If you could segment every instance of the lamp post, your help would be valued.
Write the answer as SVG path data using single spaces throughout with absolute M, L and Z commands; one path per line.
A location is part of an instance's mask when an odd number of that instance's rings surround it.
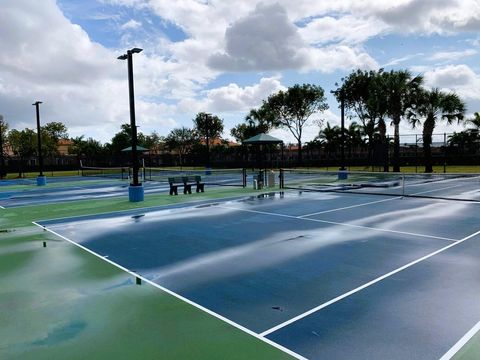
M 345 169 L 346 171 L 345 164 L 345 113 L 344 94 L 342 89 L 341 92 L 341 142 L 341 163 L 340 170 L 344 171 Z
M 137 148 L 137 129 L 135 117 L 134 91 L 133 68 L 133 59 L 132 55 L 135 53 L 139 53 L 143 50 L 139 48 L 133 48 L 129 50 L 128 49 L 126 54 L 121 55 L 116 59 L 123 60 L 127 60 L 128 74 L 129 97 L 130 119 L 131 132 L 132 144 L 131 143 L 132 153 L 133 181 L 129 187 L 129 200 L 132 202 L 144 201 L 144 192 L 143 185 L 139 182 L 138 175 L 139 170 Z
M 36 102 L 32 104 L 36 109 L 36 113 L 37 135 L 37 142 L 39 170 L 39 174 L 37 177 L 37 185 L 40 186 L 46 185 L 46 176 L 44 176 L 43 171 L 43 157 L 42 152 L 41 137 L 41 133 L 40 118 L 39 105 L 43 103 L 40 101 L 36 101 Z
M 209 143 L 210 127 L 210 123 L 209 121 L 211 117 L 211 115 L 210 113 L 206 113 L 204 114 L 205 118 L 205 125 L 206 145 L 207 150 L 206 165 L 206 169 L 208 173 L 210 169 L 210 154 Z
M 0 115 L 0 179 L 1 179 L 6 176 L 5 163 L 4 159 L 3 146 L 3 128 L 4 124 L 3 119 L 3 115 Z

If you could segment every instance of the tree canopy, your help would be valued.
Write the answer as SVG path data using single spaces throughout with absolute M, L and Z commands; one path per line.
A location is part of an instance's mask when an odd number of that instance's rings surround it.
M 297 141 L 298 147 L 298 162 L 302 163 L 302 139 L 304 127 L 311 116 L 315 113 L 319 113 L 328 109 L 328 105 L 325 97 L 323 88 L 317 85 L 307 84 L 300 85 L 296 84 L 285 91 L 281 91 L 268 97 L 268 99 L 263 101 L 260 111 L 266 114 L 269 114 L 269 118 L 272 119 L 273 126 L 288 129 Z

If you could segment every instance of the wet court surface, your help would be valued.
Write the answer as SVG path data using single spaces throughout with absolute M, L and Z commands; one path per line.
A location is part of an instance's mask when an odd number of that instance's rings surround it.
M 128 182 L 118 180 L 98 182 L 84 180 L 81 184 L 53 187 L 35 187 L 22 190 L 2 191 L 0 194 L 0 205 L 6 208 L 55 203 L 70 201 L 107 198 L 121 196 L 128 196 Z M 145 182 L 144 186 L 146 194 L 151 193 L 167 192 L 169 189 L 169 184 L 154 182 Z
M 290 191 L 236 200 L 211 202 L 185 207 L 178 206 L 118 213 L 107 215 L 43 221 L 41 225 L 109 260 L 181 295 L 192 301 L 308 358 L 363 359 L 438 359 L 480 320 L 480 235 L 476 234 L 480 229 L 480 203 L 473 203 L 410 198 L 404 199 L 374 195 L 311 193 Z

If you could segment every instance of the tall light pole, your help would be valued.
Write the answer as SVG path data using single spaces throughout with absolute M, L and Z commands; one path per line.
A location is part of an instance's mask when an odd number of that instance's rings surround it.
M 341 103 L 341 162 L 340 166 L 341 165 L 339 170 L 343 170 L 342 171 L 346 170 L 345 163 L 345 110 L 344 91 L 342 90 L 340 91 Z
M 133 181 L 130 185 L 129 190 L 129 200 L 133 202 L 142 201 L 144 200 L 144 196 L 143 185 L 139 182 L 138 175 L 139 169 L 137 149 L 137 129 L 135 117 L 134 91 L 133 68 L 133 59 L 132 55 L 135 53 L 139 53 L 144 49 L 134 48 L 126 51 L 128 52 L 120 56 L 116 59 L 123 60 L 127 60 L 128 74 L 129 97 L 130 117 L 131 134 L 132 142 L 131 146 L 133 175 Z
M 5 165 L 3 147 L 3 128 L 4 124 L 3 119 L 3 115 L 0 115 L 0 179 L 1 179 L 6 176 L 6 172 Z
M 207 151 L 206 164 L 206 168 L 208 172 L 210 169 L 210 154 L 209 143 L 210 127 L 210 123 L 209 121 L 211 117 L 211 115 L 210 113 L 206 113 L 204 114 L 205 118 L 205 127 L 206 143 Z
M 36 102 L 32 104 L 36 109 L 36 113 L 37 135 L 38 156 L 39 170 L 39 174 L 37 177 L 37 185 L 39 186 L 46 185 L 46 178 L 43 173 L 43 157 L 42 152 L 41 137 L 41 133 L 40 118 L 39 105 L 43 103 L 40 101 L 36 101 Z

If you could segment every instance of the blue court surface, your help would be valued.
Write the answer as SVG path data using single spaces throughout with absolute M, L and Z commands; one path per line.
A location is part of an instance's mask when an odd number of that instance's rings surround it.
M 416 198 L 402 198 L 342 193 L 323 193 L 288 191 L 265 194 L 258 196 L 185 206 L 174 206 L 90 216 L 43 221 L 39 225 L 105 259 L 185 298 L 236 326 L 247 329 L 290 350 L 300 358 L 319 359 L 439 359 L 453 347 L 480 319 L 480 203 Z

